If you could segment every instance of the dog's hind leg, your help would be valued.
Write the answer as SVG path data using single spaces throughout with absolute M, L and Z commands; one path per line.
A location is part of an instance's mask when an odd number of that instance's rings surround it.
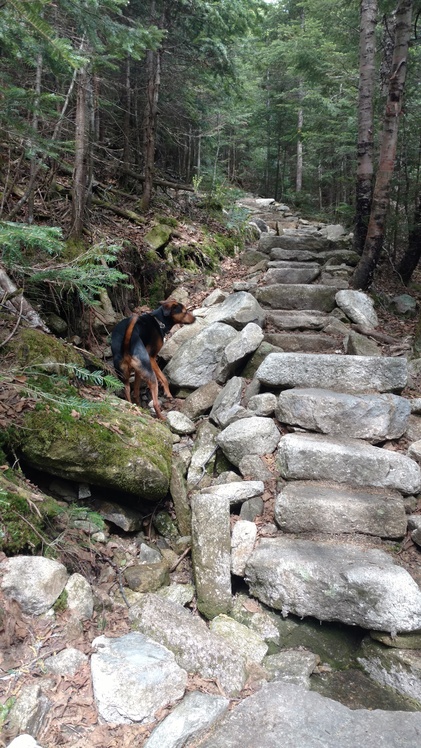
M 167 379 L 161 370 L 155 358 L 151 357 L 151 365 L 154 372 L 158 380 L 161 384 L 163 388 L 165 394 L 168 398 L 172 399 L 172 394 L 169 388 L 169 384 Z
M 132 362 L 132 366 L 135 372 L 134 393 L 134 398 L 137 405 L 140 405 L 140 384 L 141 380 L 145 381 L 151 393 L 153 404 L 157 417 L 161 420 L 165 420 L 162 414 L 158 398 L 158 382 L 153 370 L 148 367 L 143 366 L 140 362 L 133 358 Z

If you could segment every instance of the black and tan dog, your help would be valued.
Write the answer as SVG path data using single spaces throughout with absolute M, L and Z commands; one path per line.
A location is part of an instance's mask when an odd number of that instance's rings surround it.
M 165 336 L 175 324 L 192 324 L 196 318 L 180 303 L 174 299 L 170 298 L 160 303 L 159 308 L 150 313 L 146 313 L 139 315 L 134 314 L 118 323 L 112 333 L 111 344 L 114 366 L 124 383 L 126 399 L 131 403 L 130 388 L 130 376 L 133 371 L 135 376 L 133 394 L 135 403 L 140 406 L 140 386 L 141 380 L 146 382 L 151 392 L 154 408 L 159 419 L 164 420 L 158 400 L 158 380 L 162 385 L 166 397 L 172 397 L 166 377 L 160 369 L 156 359 L 163 344 Z

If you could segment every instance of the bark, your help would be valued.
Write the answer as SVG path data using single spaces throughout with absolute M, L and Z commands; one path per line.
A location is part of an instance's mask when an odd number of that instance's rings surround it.
M 299 105 L 297 125 L 297 143 L 296 166 L 296 193 L 301 192 L 302 188 L 303 164 L 303 145 L 302 140 L 303 118 L 303 109 L 301 103 L 303 99 L 303 86 L 300 81 L 299 92 Z
M 407 66 L 408 48 L 411 28 L 412 0 L 400 0 L 398 6 L 396 14 L 396 34 L 391 75 L 389 81 L 389 90 L 385 109 L 382 142 L 369 222 L 366 239 L 363 252 L 352 279 L 352 287 L 359 289 L 367 289 L 371 283 L 374 272 L 379 260 L 383 246 L 386 219 L 389 203 L 390 187 L 395 165 L 399 119 L 402 108 L 402 102 Z
M 32 121 L 32 126 L 35 137 L 38 130 L 39 122 L 39 102 L 41 93 L 42 71 L 43 60 L 41 54 L 39 54 L 37 60 L 37 64 L 35 86 L 35 96 L 34 109 Z M 30 181 L 31 189 L 28 196 L 27 217 L 28 224 L 32 224 L 34 219 L 34 190 L 33 188 L 38 171 L 38 159 L 36 153 L 34 152 L 31 158 Z M 32 147 L 35 148 L 35 142 Z
M 147 100 L 145 112 L 144 145 L 144 172 L 145 176 L 144 187 L 141 204 L 145 213 L 149 208 L 153 190 L 155 155 L 155 149 L 157 117 L 160 81 L 161 51 L 147 51 L 147 69 L 148 73 Z
M 360 15 L 360 63 L 358 109 L 358 134 L 356 188 L 356 213 L 354 235 L 354 247 L 356 252 L 361 255 L 363 251 L 371 208 L 373 176 L 373 154 L 374 148 L 373 125 L 373 102 L 375 82 L 375 38 L 377 11 L 377 0 L 361 0 Z
M 123 163 L 123 176 L 122 183 L 125 187 L 126 180 L 124 179 L 124 175 L 130 167 L 130 156 L 131 152 L 130 141 L 131 104 L 131 64 L 130 57 L 127 56 L 125 74 L 125 103 L 123 125 L 123 138 L 124 142 L 122 159 Z
M 413 273 L 416 268 L 421 257 L 421 190 L 418 194 L 414 214 L 413 223 L 408 236 L 408 246 L 404 254 L 397 267 L 397 271 L 400 275 L 404 283 L 408 284 L 411 279 Z
M 77 96 L 75 126 L 75 151 L 72 196 L 72 223 L 70 234 L 73 238 L 77 238 L 81 237 L 83 231 L 85 220 L 85 213 L 87 197 L 87 139 L 88 117 L 87 109 L 88 81 L 88 72 L 85 66 L 79 72 L 77 78 Z
M 4 269 L 0 265 L 0 289 L 2 297 L 2 305 L 15 315 L 23 318 L 31 328 L 39 328 L 46 332 L 50 332 L 48 328 L 42 320 L 38 313 L 34 310 L 30 303 L 24 297 L 22 291 L 17 288 Z

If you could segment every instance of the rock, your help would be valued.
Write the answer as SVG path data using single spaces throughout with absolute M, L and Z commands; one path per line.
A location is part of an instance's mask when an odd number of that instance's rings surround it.
M 165 368 L 164 372 L 170 383 L 176 386 L 191 389 L 195 389 L 212 381 L 215 377 L 223 353 L 227 345 L 236 338 L 236 332 L 232 326 L 218 321 L 206 327 L 196 335 L 181 345 Z
M 66 321 L 53 312 L 46 315 L 46 321 L 48 326 L 52 333 L 56 335 L 65 335 L 68 329 L 68 325 Z
M 186 695 L 180 703 L 173 710 L 153 731 L 151 735 L 144 744 L 144 748 L 182 748 L 189 738 L 198 738 L 202 732 L 209 729 L 227 710 L 229 705 L 229 700 L 223 697 L 195 691 Z
M 280 745 L 284 748 L 296 748 L 300 746 L 307 748 L 354 748 L 374 744 L 387 748 L 416 748 L 421 727 L 421 714 L 417 713 L 358 710 L 352 710 L 337 702 L 297 686 L 279 682 L 264 684 L 261 690 L 241 702 L 219 722 L 209 735 L 196 743 L 197 748 L 257 748 L 273 748 Z
M 267 392 L 252 396 L 247 403 L 247 408 L 256 416 L 262 416 L 267 417 L 273 414 L 277 405 L 277 400 L 275 394 Z
M 352 330 L 348 334 L 345 343 L 345 351 L 348 355 L 369 356 L 382 356 L 382 349 L 376 342 Z
M 263 341 L 244 368 L 242 372 L 243 378 L 248 378 L 252 379 L 261 363 L 270 352 L 280 352 L 280 349 Z
M 177 526 L 181 535 L 186 535 L 190 533 L 191 527 L 191 512 L 187 489 L 187 483 L 185 479 L 185 473 L 184 466 L 180 458 L 174 454 L 172 466 L 170 485 L 170 492 L 173 502 L 176 515 Z
M 341 435 L 345 433 L 348 437 L 368 440 L 376 442 L 400 438 L 406 430 L 410 413 L 410 405 L 406 399 L 392 394 L 374 395 L 356 395 L 315 388 L 297 389 L 284 390 L 279 397 L 276 413 L 278 420 L 286 424 L 298 426 L 307 430 L 330 435 Z
M 205 319 L 209 325 L 216 323 L 224 323 L 233 327 L 237 330 L 242 330 L 248 323 L 252 322 L 263 328 L 265 317 L 265 312 L 259 305 L 254 296 L 245 291 L 232 294 L 227 297 L 223 303 L 212 307 L 208 310 Z
M 363 392 L 367 391 L 394 392 L 399 391 L 406 386 L 407 378 L 407 362 L 405 358 L 344 356 L 332 354 L 271 353 L 263 361 L 256 373 L 256 377 L 262 384 L 283 389 L 295 387 L 314 387 L 330 389 L 345 392 Z
M 280 537 L 262 539 L 249 558 L 245 578 L 249 585 L 250 593 L 266 604 L 281 611 L 284 616 L 291 612 L 301 617 L 310 616 L 323 620 L 337 621 L 366 628 L 392 632 L 413 631 L 421 628 L 421 590 L 409 574 L 401 567 L 394 565 L 393 559 L 383 551 L 371 549 L 364 551 L 357 547 L 347 544 L 324 543 Z
M 257 535 L 257 528 L 254 522 L 243 520 L 238 520 L 235 524 L 233 528 L 231 540 L 231 569 L 232 573 L 238 576 L 244 576 L 246 563 L 254 547 Z
M 218 383 L 222 384 L 231 376 L 238 371 L 262 343 L 264 335 L 260 326 L 254 323 L 248 323 L 226 347 L 222 354 L 220 362 L 215 373 L 215 377 Z
M 91 620 L 93 613 L 94 603 L 92 589 L 87 579 L 78 573 L 74 573 L 69 578 L 65 587 L 67 595 L 67 607 L 71 614 L 79 620 Z
M 308 231 L 304 231 L 300 234 L 293 232 L 288 235 L 285 231 L 281 236 L 275 237 L 277 241 L 271 246 L 283 249 L 320 252 L 331 248 L 331 244 L 329 240 Z
M 181 345 L 192 338 L 193 338 L 207 326 L 206 322 L 197 316 L 197 310 L 195 310 L 195 314 L 196 320 L 193 325 L 184 325 L 170 335 L 171 336 L 164 341 L 164 344 L 159 353 L 159 358 L 167 362 L 173 357 Z
M 204 678 L 217 679 L 225 693 L 229 696 L 238 694 L 244 686 L 246 679 L 245 659 L 233 651 L 226 641 L 211 632 L 203 620 L 182 607 L 156 595 L 148 594 L 130 609 L 129 616 L 134 625 L 147 635 L 160 642 L 173 651 L 179 665 L 190 673 L 195 673 Z
M 421 418 L 417 415 L 411 414 L 409 418 L 407 427 L 405 435 L 408 440 L 412 442 L 417 442 L 415 441 L 421 440 Z
M 126 582 L 130 589 L 141 593 L 154 592 L 164 586 L 168 586 L 170 582 L 168 564 L 163 560 L 156 562 L 135 564 L 125 569 L 124 574 Z
M 201 494 L 211 495 L 227 501 L 230 506 L 236 505 L 254 497 L 263 495 L 264 490 L 264 485 L 262 481 L 258 480 L 241 480 L 238 476 L 238 480 L 211 486 L 200 491 Z
M 47 697 L 43 692 L 40 683 L 29 683 L 21 688 L 20 692 L 13 704 L 8 715 L 8 730 L 9 734 L 27 733 L 36 737 L 41 732 L 47 718 L 48 713 L 51 707 L 51 703 Z
M 23 369 L 36 364 L 41 365 L 44 373 L 63 373 L 68 376 L 69 364 L 78 367 L 84 367 L 83 357 L 70 345 L 53 336 L 49 335 L 38 329 L 20 327 L 17 332 L 2 350 L 4 354 L 9 353 L 16 364 Z M 60 364 L 65 364 L 61 368 Z
M 387 633 L 379 631 L 371 631 L 370 634 L 371 638 L 385 645 L 385 646 L 400 649 L 421 650 L 421 631 L 415 632 L 397 634 L 393 638 Z
M 169 411 L 167 414 L 167 422 L 172 431 L 176 434 L 183 435 L 191 434 L 195 432 L 196 427 L 192 420 L 186 415 L 178 411 Z
M 255 292 L 255 296 L 258 302 L 265 307 L 270 307 L 275 309 L 296 310 L 317 310 L 325 312 L 331 312 L 335 306 L 335 297 L 337 289 L 329 286 L 298 284 L 280 284 L 275 284 L 259 287 Z
M 155 250 L 159 249 L 167 244 L 170 240 L 173 233 L 173 228 L 164 224 L 156 224 L 152 229 L 147 232 L 143 238 L 143 240 L 150 248 Z
M 38 742 L 29 734 L 22 734 L 15 738 L 12 742 L 8 744 L 7 748 L 42 748 Z
M 279 247 L 273 247 L 270 251 L 271 262 L 269 263 L 269 267 L 272 266 L 276 267 L 275 263 L 279 261 L 286 262 L 290 261 L 293 262 L 319 262 L 319 254 L 316 252 L 312 252 L 300 249 L 283 249 Z
M 63 590 L 68 579 L 67 571 L 63 565 L 54 560 L 43 557 L 27 556 L 17 556 L 10 558 L 6 558 L 0 564 L 1 588 L 6 596 L 17 601 L 25 614 L 40 615 L 48 610 L 55 602 Z
M 254 522 L 257 517 L 263 515 L 264 509 L 264 503 L 262 497 L 257 497 L 248 500 L 241 505 L 240 514 L 240 519 L 249 521 Z M 266 474 L 265 479 L 272 479 L 273 475 L 269 471 L 269 478 Z M 251 457 L 255 457 L 257 456 L 249 456 Z M 261 459 L 257 457 L 259 461 Z
M 381 685 L 394 689 L 400 693 L 418 701 L 421 706 L 421 651 L 391 648 L 386 647 L 369 639 L 364 639 L 361 649 L 361 653 L 357 658 L 360 665 L 371 678 Z
M 172 653 L 168 649 L 138 632 L 133 632 L 120 637 L 112 638 L 98 636 L 92 643 L 94 651 L 91 657 L 91 669 L 94 694 L 99 714 L 104 721 L 120 724 L 129 724 L 135 722 L 149 722 L 153 720 L 155 712 L 162 707 L 172 704 L 183 696 L 187 683 L 187 672 L 178 666 Z
M 72 676 L 84 665 L 88 663 L 88 658 L 84 653 L 77 649 L 71 647 L 67 647 L 57 654 L 49 657 L 44 660 L 44 665 L 47 671 L 53 674 L 60 675 L 67 675 Z
M 188 489 L 199 488 L 207 470 L 213 471 L 217 446 L 216 437 L 218 433 L 218 429 L 210 423 L 203 421 L 197 428 L 195 441 L 192 455 L 187 474 L 187 485 Z
M 221 428 L 225 428 L 229 423 L 247 415 L 246 410 L 241 404 L 242 394 L 245 383 L 241 377 L 232 376 L 229 380 L 226 385 L 222 388 L 216 397 L 209 416 L 210 420 Z
M 210 630 L 214 633 L 228 641 L 231 647 L 244 657 L 248 663 L 256 663 L 260 664 L 268 651 L 268 646 L 264 641 L 257 633 L 241 623 L 226 615 L 220 615 L 213 619 L 210 625 Z
M 134 532 L 142 529 L 142 514 L 128 507 L 109 501 L 98 500 L 94 503 L 96 509 L 104 519 L 120 528 L 126 532 Z
M 323 312 L 316 310 L 300 311 L 302 310 L 290 310 L 283 312 L 274 310 L 267 313 L 267 322 L 277 328 L 283 330 L 321 330 L 329 323 L 331 319 L 329 315 Z
M 421 487 L 421 472 L 418 464 L 404 455 L 367 444 L 359 440 L 329 437 L 310 434 L 287 434 L 279 441 L 277 463 L 282 477 L 288 480 L 330 480 L 357 486 L 370 486 L 395 489 L 405 494 L 417 493 Z
M 137 559 L 139 564 L 159 563 L 162 559 L 162 556 L 160 552 L 156 547 L 150 546 L 143 542 L 141 542 L 139 548 L 139 553 Z
M 412 318 L 416 316 L 417 312 L 417 308 L 418 304 L 416 299 L 408 294 L 402 294 L 391 298 L 390 305 L 391 311 L 408 318 Z
M 320 274 L 320 265 L 307 263 L 307 267 L 293 267 L 291 262 L 289 267 L 273 267 L 269 268 L 263 277 L 263 285 L 280 284 L 308 284 L 317 279 Z
M 181 412 L 193 420 L 194 420 L 207 413 L 211 410 L 218 395 L 222 388 L 216 381 L 212 381 L 191 392 L 184 401 L 181 407 Z
M 398 538 L 405 536 L 407 523 L 404 504 L 400 494 L 390 491 L 370 489 L 358 490 L 342 485 L 324 485 L 318 482 L 289 482 L 278 494 L 275 501 L 275 519 L 283 532 L 301 533 L 306 532 L 329 533 L 365 533 L 381 537 Z
M 346 231 L 342 225 L 338 224 L 329 224 L 318 231 L 319 235 L 326 238 L 331 241 L 335 242 L 346 237 Z
M 320 657 L 308 651 L 290 649 L 292 650 L 283 650 L 275 654 L 265 657 L 263 664 L 265 668 L 271 676 L 270 680 L 293 684 L 304 688 L 308 690 L 310 687 L 310 676 L 320 662 Z
M 242 264 L 248 267 L 252 267 L 261 262 L 267 263 L 268 257 L 266 253 L 252 249 L 248 249 L 241 253 L 239 258 L 241 263 Z
M 92 413 L 81 411 L 79 418 L 70 418 L 51 408 L 27 412 L 24 419 L 27 432 L 22 448 L 25 459 L 30 465 L 50 474 L 76 481 L 123 491 L 133 496 L 155 502 L 163 498 L 168 490 L 171 462 L 172 439 L 169 430 L 162 424 L 115 398 L 109 401 L 112 405 L 103 404 L 101 416 L 93 417 Z
M 337 339 L 329 337 L 323 333 L 319 334 L 303 333 L 299 336 L 295 333 L 290 333 L 285 332 L 281 333 L 265 333 L 265 340 L 278 347 L 278 349 L 284 352 L 299 352 L 320 353 L 325 351 L 330 352 L 336 352 L 341 348 L 341 344 Z
M 229 294 L 221 289 L 215 288 L 203 301 L 203 307 L 209 307 L 218 304 L 222 303 L 227 298 Z
M 183 606 L 191 603 L 195 595 L 195 589 L 193 585 L 188 583 L 187 584 L 175 583 L 169 586 L 160 588 L 156 594 L 176 604 Z
M 352 290 L 342 290 L 337 293 L 335 298 L 337 304 L 347 315 L 354 323 L 361 325 L 366 328 L 370 329 L 378 326 L 378 320 L 372 299 L 366 294 L 360 291 Z
M 347 266 L 355 267 L 358 263 L 361 256 L 352 250 L 336 248 L 337 249 L 327 250 L 319 253 L 319 261 L 323 263 L 327 266 L 331 264 L 335 265 L 344 264 Z
M 208 618 L 212 618 L 221 613 L 230 611 L 231 603 L 230 550 L 231 550 L 229 500 L 223 496 L 216 494 L 197 493 L 192 496 L 191 502 L 192 516 L 192 559 L 197 595 L 197 608 Z
M 269 454 L 275 450 L 279 437 L 279 432 L 272 419 L 263 418 L 258 416 L 253 416 L 229 425 L 221 432 L 217 435 L 216 441 L 230 462 L 237 466 L 245 455 L 256 454 L 260 455 Z

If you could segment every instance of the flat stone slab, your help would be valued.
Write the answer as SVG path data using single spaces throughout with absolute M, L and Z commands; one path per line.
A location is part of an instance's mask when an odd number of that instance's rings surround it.
M 270 259 L 271 257 L 270 266 L 272 262 L 283 261 L 311 262 L 319 261 L 319 254 L 316 252 L 299 249 L 284 249 L 279 247 L 275 247 L 270 250 Z
M 254 292 L 257 301 L 265 307 L 270 307 L 276 309 L 297 310 L 310 309 L 314 309 L 326 312 L 330 312 L 336 307 L 335 296 L 338 289 L 333 286 L 312 285 L 302 284 L 282 284 L 276 283 L 270 285 L 258 287 Z
M 261 690 L 244 700 L 221 720 L 209 736 L 194 744 L 198 748 L 271 748 L 338 748 L 362 748 L 369 745 L 377 745 L 383 748 L 416 748 L 419 744 L 421 728 L 421 714 L 417 712 L 391 712 L 379 710 L 352 710 L 344 705 L 298 686 L 275 682 L 264 685 Z
M 278 444 L 277 464 L 282 477 L 288 480 L 317 480 L 332 481 L 357 486 L 371 486 L 396 490 L 406 494 L 417 494 L 421 488 L 421 471 L 419 465 L 405 455 L 368 444 L 362 441 L 348 438 L 337 438 L 311 434 L 302 434 L 297 433 L 284 435 Z
M 278 537 L 262 539 L 251 555 L 246 565 L 245 581 L 249 584 L 250 593 L 264 603 L 281 611 L 284 616 L 292 613 L 301 617 L 309 616 L 324 621 L 337 621 L 370 629 L 393 632 L 412 631 L 421 628 L 421 590 L 406 570 L 394 564 L 393 558 L 383 551 L 375 549 L 364 550 L 348 543 L 316 542 L 305 540 Z
M 393 394 L 367 395 L 345 394 L 319 388 L 300 389 L 285 390 L 279 397 L 276 417 L 283 423 L 298 426 L 307 430 L 330 435 L 344 435 L 348 437 L 380 442 L 387 440 L 400 438 L 406 430 L 411 410 L 409 400 Z
M 320 266 L 307 264 L 307 267 L 273 267 L 267 270 L 262 280 L 263 280 L 264 285 L 279 284 L 305 284 L 312 283 L 320 274 Z
M 283 389 L 288 389 L 294 387 L 316 387 L 345 392 L 398 392 L 406 386 L 407 380 L 407 359 L 398 357 L 379 357 L 343 356 L 339 354 L 270 353 L 258 368 L 256 376 L 262 384 Z
M 267 313 L 267 323 L 281 330 L 321 330 L 328 324 L 331 318 L 326 313 L 315 310 L 302 311 L 298 310 L 294 310 L 278 312 L 275 309 Z
M 195 691 L 188 694 L 154 730 L 151 735 L 144 744 L 144 748 L 181 748 L 189 737 L 197 737 L 206 730 L 220 717 L 228 710 L 229 700 L 223 697 Z
M 325 533 L 363 533 L 380 537 L 399 538 L 406 534 L 407 522 L 404 503 L 401 495 L 397 492 L 372 489 L 361 490 L 339 484 L 335 485 L 318 482 L 289 482 L 276 497 L 275 506 L 275 519 L 282 531 L 296 533 L 308 532 Z
M 283 332 L 281 333 L 269 333 L 265 334 L 265 341 L 281 349 L 285 352 L 310 352 L 319 353 L 325 351 L 331 352 L 341 350 L 341 342 L 334 338 L 322 333 L 309 333 L 298 336 L 294 333 Z

